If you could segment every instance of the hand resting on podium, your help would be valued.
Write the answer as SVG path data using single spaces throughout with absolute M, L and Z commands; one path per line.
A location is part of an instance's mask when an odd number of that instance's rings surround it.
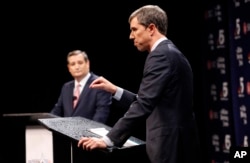
M 81 137 L 79 141 L 78 142 L 78 147 L 82 147 L 85 150 L 90 151 L 97 148 L 103 148 L 101 149 L 107 148 L 107 146 L 103 139 L 102 138 L 90 137 Z
M 86 138 L 92 138 L 90 137 L 81 137 L 81 139 L 79 140 L 78 147 L 82 146 L 84 150 L 86 146 L 87 147 L 86 150 L 92 150 L 92 148 L 90 144 L 91 142 L 94 146 L 93 149 L 95 148 L 101 148 L 103 147 L 98 147 L 99 145 L 99 144 L 101 145 L 102 143 L 98 141 L 103 141 L 105 143 L 105 147 L 102 148 L 106 148 L 112 146 L 108 144 L 111 144 L 107 142 L 108 140 L 105 139 L 105 137 L 109 131 L 105 128 L 93 128 L 88 130 L 90 131 L 90 132 L 95 134 L 99 136 L 99 139 L 102 139 L 100 140 L 96 140 L 97 137 L 93 137 L 92 136 L 93 140 L 89 139 Z M 128 139 L 124 144 L 123 147 L 127 147 L 137 145 L 139 144 L 133 141 Z M 81 143 L 80 141 L 86 142 L 84 143 L 86 144 Z M 97 141 L 96 144 L 93 142 L 91 141 Z M 110 143 L 112 144 L 114 143 Z M 96 145 L 97 147 L 95 147 Z M 83 139 L 85 140 L 82 140 Z M 88 141 L 90 142 L 87 142 Z

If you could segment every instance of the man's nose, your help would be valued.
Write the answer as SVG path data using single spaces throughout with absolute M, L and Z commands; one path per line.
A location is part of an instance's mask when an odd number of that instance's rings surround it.
M 134 37 L 131 33 L 129 36 L 129 39 L 134 39 Z

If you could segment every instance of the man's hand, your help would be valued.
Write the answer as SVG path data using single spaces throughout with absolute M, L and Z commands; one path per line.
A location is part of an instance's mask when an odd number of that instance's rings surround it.
M 89 87 L 92 88 L 101 89 L 111 93 L 111 94 L 115 94 L 117 89 L 117 86 L 112 83 L 103 77 L 101 77 L 103 76 L 99 77 L 92 82 Z
M 82 137 L 78 142 L 78 147 L 82 147 L 85 150 L 90 151 L 96 148 L 107 148 L 107 146 L 103 140 L 99 138 L 91 137 Z

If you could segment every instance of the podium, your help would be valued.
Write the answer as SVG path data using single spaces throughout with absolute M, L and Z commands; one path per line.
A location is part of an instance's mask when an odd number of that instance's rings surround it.
M 52 132 L 47 130 L 47 128 L 41 125 L 38 121 L 39 118 L 53 118 L 58 117 L 48 113 L 15 113 L 11 114 L 3 114 L 2 119 L 2 135 L 3 133 L 2 140 L 3 144 L 2 149 L 2 153 L 1 162 L 9 162 L 30 163 L 34 163 L 43 159 L 48 163 L 52 163 L 53 159 L 53 145 L 54 147 L 53 141 L 54 137 Z
M 131 136 L 128 140 L 124 145 L 124 146 L 120 148 L 116 147 L 104 149 L 96 149 L 91 151 L 87 151 L 77 147 L 77 143 L 81 136 L 93 137 L 100 137 L 99 131 L 107 131 L 111 129 L 111 127 L 101 123 L 81 117 L 58 117 L 54 118 L 41 118 L 37 120 L 49 130 L 53 132 L 53 136 L 57 136 L 61 141 L 65 142 L 70 142 L 71 145 L 70 150 L 70 157 L 64 153 L 60 154 L 58 152 L 59 157 L 54 158 L 55 163 L 63 162 L 60 160 L 62 158 L 64 163 L 96 163 L 104 162 L 115 163 L 135 162 L 135 160 L 141 160 L 139 161 L 145 163 L 149 162 L 146 153 L 145 142 L 141 140 Z

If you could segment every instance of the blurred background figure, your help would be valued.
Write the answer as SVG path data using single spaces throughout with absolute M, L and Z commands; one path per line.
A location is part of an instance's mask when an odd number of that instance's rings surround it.
M 109 93 L 103 90 L 94 89 L 90 89 L 89 86 L 98 76 L 92 72 L 90 72 L 90 62 L 88 56 L 84 51 L 79 50 L 75 50 L 68 53 L 67 58 L 67 66 L 70 73 L 74 80 L 67 82 L 62 86 L 61 93 L 56 104 L 55 104 L 53 109 L 51 111 L 52 114 L 62 117 L 79 116 L 103 123 L 106 123 L 109 116 L 110 111 L 110 107 L 112 103 L 112 97 L 111 93 Z

